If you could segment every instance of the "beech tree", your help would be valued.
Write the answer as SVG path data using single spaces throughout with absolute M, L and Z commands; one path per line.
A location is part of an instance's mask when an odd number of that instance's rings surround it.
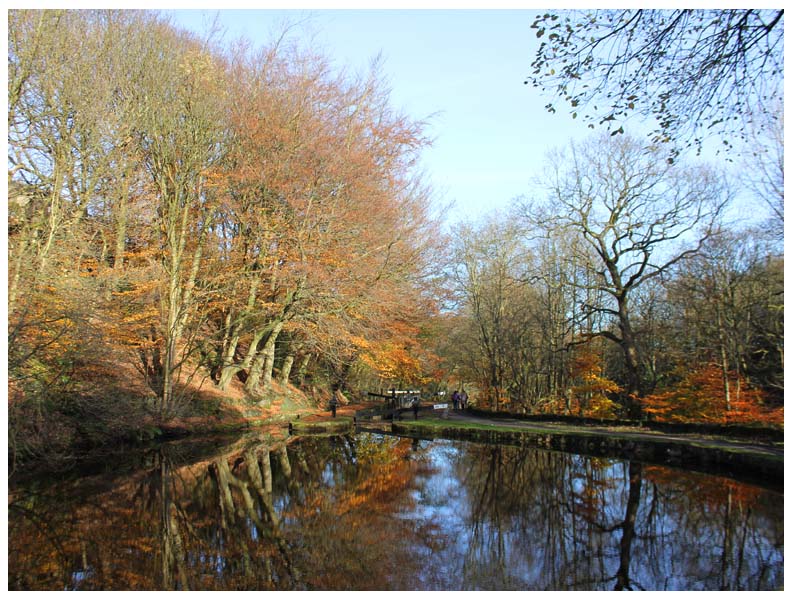
M 186 326 L 194 318 L 197 305 L 196 285 L 214 216 L 214 204 L 208 182 L 222 157 L 225 128 L 223 120 L 225 91 L 221 66 L 199 41 L 184 34 L 177 34 L 162 24 L 151 23 L 148 27 L 148 44 L 135 72 L 136 86 L 132 93 L 143 106 L 134 122 L 136 142 L 153 186 L 156 218 L 152 224 L 157 230 L 158 244 L 161 249 L 161 322 L 159 326 L 162 343 L 161 370 L 160 410 L 166 414 L 176 408 L 175 377 L 188 353 L 181 345 Z
M 230 197 L 223 226 L 230 253 L 226 258 L 242 268 L 233 285 L 239 292 L 234 303 L 224 307 L 219 386 L 226 387 L 234 375 L 245 372 L 245 388 L 251 395 L 264 391 L 272 381 L 278 340 L 300 347 L 309 346 L 337 350 L 341 347 L 327 338 L 344 338 L 359 331 L 358 322 L 372 317 L 370 306 L 382 299 L 395 281 L 407 282 L 426 263 L 422 256 L 431 248 L 433 225 L 425 209 L 428 192 L 411 171 L 417 151 L 426 144 L 421 125 L 393 112 L 388 105 L 387 94 L 374 69 L 367 77 L 356 80 L 332 74 L 324 58 L 284 44 L 238 64 L 238 100 L 233 109 L 235 145 L 229 159 Z M 236 350 L 246 337 L 247 350 L 236 360 Z

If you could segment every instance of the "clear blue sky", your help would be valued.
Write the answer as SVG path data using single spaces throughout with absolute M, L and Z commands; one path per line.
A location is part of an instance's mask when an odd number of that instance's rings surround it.
M 384 74 L 390 83 L 392 104 L 417 120 L 430 117 L 428 134 L 436 141 L 423 155 L 423 166 L 441 202 L 454 202 L 448 221 L 478 217 L 493 209 L 506 208 L 516 196 L 537 194 L 535 178 L 544 165 L 546 151 L 591 134 L 586 125 L 571 118 L 569 108 L 559 103 L 556 114 L 549 114 L 543 107 L 552 100 L 525 83 L 538 42 L 530 26 L 536 11 L 512 9 L 370 10 L 245 10 L 180 10 L 171 12 L 177 25 L 203 32 L 217 14 L 228 41 L 242 36 L 262 45 L 281 32 L 284 23 L 304 23 L 297 30 L 310 39 L 340 68 L 364 71 L 375 56 L 382 54 Z M 735 210 L 734 219 L 754 218 L 762 213 L 762 206 L 744 197 Z
M 456 203 L 449 220 L 476 216 L 492 208 L 506 206 L 516 195 L 527 194 L 534 185 L 533 176 L 542 166 L 545 153 L 550 147 L 564 145 L 572 135 L 585 136 L 588 130 L 565 114 L 548 114 L 543 107 L 549 100 L 524 83 L 537 43 L 531 24 L 534 12 L 527 10 L 239 10 L 220 11 L 188 10 L 173 12 L 177 24 L 199 31 L 218 14 L 230 40 L 243 35 L 254 42 L 269 40 L 285 21 L 306 21 L 305 32 L 313 31 L 317 44 L 336 65 L 363 71 L 377 54 L 383 55 L 383 72 L 390 84 L 392 104 L 416 119 L 430 117 L 429 136 L 434 139 L 434 146 L 423 153 L 423 165 L 439 197 Z

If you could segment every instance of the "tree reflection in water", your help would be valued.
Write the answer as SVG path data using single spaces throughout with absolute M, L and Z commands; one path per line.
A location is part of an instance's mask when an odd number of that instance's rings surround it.
M 9 589 L 549 589 L 780 589 L 783 585 L 783 520 L 782 495 L 729 480 L 632 463 L 524 448 L 412 440 L 361 434 L 357 436 L 305 438 L 289 443 L 271 438 L 248 439 L 192 456 L 182 445 L 167 445 L 143 456 L 144 467 L 47 483 L 34 480 L 11 486 L 9 497 Z
M 659 467 L 522 448 L 468 446 L 467 465 L 458 465 L 459 475 L 465 474 L 472 499 L 468 525 L 474 533 L 464 564 L 465 579 L 459 587 L 472 589 L 485 573 L 491 576 L 484 587 L 522 589 L 780 589 L 783 585 L 783 516 L 781 495 L 733 481 Z

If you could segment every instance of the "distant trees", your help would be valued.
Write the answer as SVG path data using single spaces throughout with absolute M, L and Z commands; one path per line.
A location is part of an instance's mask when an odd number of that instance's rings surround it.
M 782 378 L 779 374 L 783 369 L 783 331 L 779 324 L 783 314 L 783 276 L 778 275 L 783 266 L 783 259 L 770 253 L 771 246 L 765 233 L 748 229 L 739 233 L 722 232 L 713 239 L 706 249 L 679 270 L 677 276 L 668 288 L 670 299 L 686 317 L 682 322 L 688 338 L 695 341 L 687 350 L 695 356 L 695 362 L 718 367 L 722 383 L 722 398 L 728 411 L 739 399 L 743 386 L 755 385 L 770 395 L 780 396 L 783 390 Z
M 640 418 L 666 418 L 672 414 L 721 420 L 776 419 L 771 410 L 781 398 L 783 359 L 781 346 L 767 340 L 783 340 L 783 333 L 775 326 L 783 305 L 779 257 L 772 255 L 771 245 L 755 231 L 734 231 L 723 228 L 722 216 L 731 194 L 725 179 L 705 167 L 669 163 L 662 148 L 645 147 L 629 136 L 600 135 L 551 155 L 540 183 L 546 187 L 546 198 L 522 202 L 513 212 L 478 225 L 459 228 L 454 237 L 457 288 L 460 304 L 456 319 L 452 364 L 478 389 L 481 404 L 531 412 L 557 412 Z M 700 384 L 702 372 L 706 379 L 701 394 L 676 395 L 673 390 Z M 712 397 L 712 369 L 718 371 L 718 392 Z M 721 396 L 721 407 L 710 411 L 708 403 Z M 670 397 L 685 406 L 668 410 Z
M 525 349 L 525 345 L 513 329 L 514 325 L 522 326 L 525 319 L 514 319 L 524 305 L 519 278 L 524 271 L 522 254 L 523 250 L 513 227 L 492 220 L 475 232 L 470 226 L 460 226 L 454 234 L 456 241 L 454 262 L 456 266 L 456 280 L 463 304 L 473 325 L 475 345 L 479 350 L 477 356 L 479 360 L 473 371 L 496 411 L 502 402 L 507 402 L 508 368 L 520 361 L 506 361 L 509 351 Z
M 750 122 L 761 128 L 766 123 L 759 117 L 774 101 L 783 99 L 783 9 L 673 10 L 619 9 L 540 14 L 531 25 L 542 42 L 532 65 L 533 71 L 526 83 L 550 92 L 568 103 L 575 118 L 578 114 L 591 125 L 620 123 L 633 113 L 655 122 L 653 141 L 700 147 L 704 138 L 719 133 L 724 144 L 729 146 L 728 136 L 750 137 Z M 552 112 L 557 109 L 551 103 L 546 106 Z

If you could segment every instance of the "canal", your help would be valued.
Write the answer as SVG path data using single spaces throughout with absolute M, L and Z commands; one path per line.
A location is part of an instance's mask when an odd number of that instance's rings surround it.
M 543 590 L 774 590 L 783 588 L 783 494 L 729 479 L 646 464 L 529 448 L 444 440 L 419 440 L 367 433 L 343 436 L 287 438 L 273 432 L 235 439 L 186 440 L 94 460 L 64 473 L 17 476 L 8 483 L 8 578 L 10 590 Z

